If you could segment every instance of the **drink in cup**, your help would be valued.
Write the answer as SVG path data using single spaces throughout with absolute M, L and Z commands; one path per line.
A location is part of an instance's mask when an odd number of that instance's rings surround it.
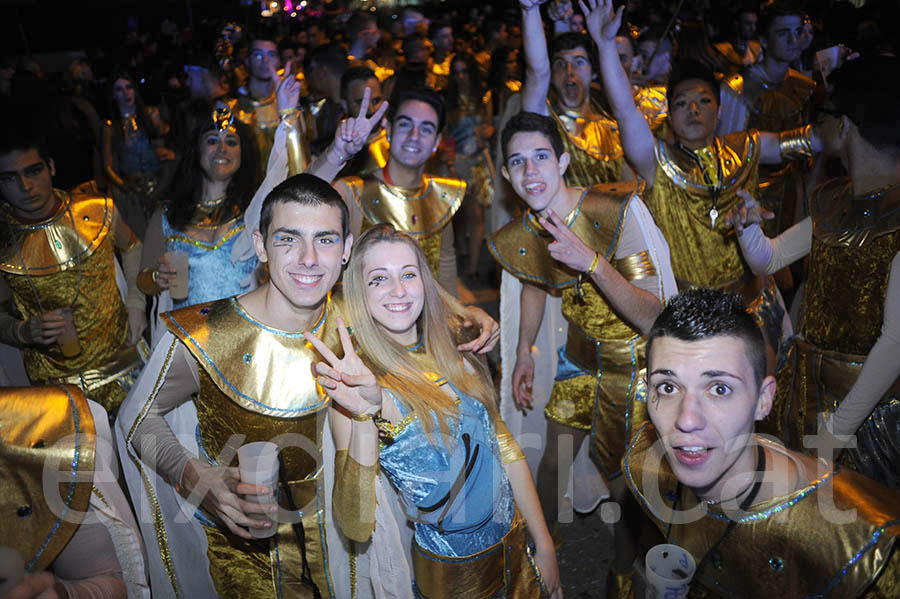
M 70 358 L 79 355 L 81 352 L 80 344 L 74 324 L 74 316 L 71 308 L 62 308 L 59 311 L 64 320 L 64 327 L 57 340 L 60 349 L 64 357 Z
M 183 300 L 187 298 L 188 294 L 189 264 L 189 256 L 187 252 L 183 251 L 171 251 L 167 253 L 167 257 L 170 263 L 176 270 L 176 275 L 169 289 L 171 296 L 173 300 Z
M 247 495 L 243 496 L 245 500 L 262 504 L 272 504 L 276 503 L 275 491 L 278 478 L 278 447 L 272 442 L 253 442 L 241 446 L 238 451 L 240 476 L 241 482 L 270 487 L 270 493 L 265 495 Z M 271 527 L 259 529 L 251 527 L 250 532 L 254 538 L 267 538 L 277 533 L 277 515 L 249 514 L 252 519 L 268 519 L 274 523 Z
M 684 599 L 688 594 L 690 583 L 697 567 L 693 557 L 687 550 L 679 546 L 671 544 L 661 544 L 655 546 L 648 551 L 645 559 L 647 584 L 646 599 Z

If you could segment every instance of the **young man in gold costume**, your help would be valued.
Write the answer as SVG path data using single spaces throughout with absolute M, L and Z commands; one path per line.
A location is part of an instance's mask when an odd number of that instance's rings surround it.
M 779 0 L 765 8 L 761 24 L 762 40 L 766 49 L 765 58 L 759 63 L 745 67 L 739 72 L 725 78 L 721 90 L 721 108 L 716 134 L 723 137 L 732 133 L 754 129 L 762 131 L 783 131 L 801 127 L 810 121 L 812 96 L 816 86 L 815 82 L 789 66 L 802 52 L 800 39 L 804 25 L 804 14 L 796 8 Z M 760 170 L 759 194 L 766 208 L 776 213 L 776 217 L 765 224 L 767 234 L 776 235 L 794 223 L 796 213 L 801 218 L 805 198 L 804 179 L 807 172 L 802 162 L 794 161 L 783 165 L 761 165 Z
M 777 597 L 789 599 L 818 596 L 842 598 L 886 598 L 900 595 L 900 565 L 896 548 L 900 525 L 900 493 L 824 459 L 814 459 L 754 434 L 754 424 L 767 416 L 777 389 L 774 377 L 766 376 L 765 342 L 739 295 L 707 289 L 689 289 L 672 299 L 654 323 L 647 341 L 647 377 L 649 422 L 637 434 L 623 461 L 626 483 L 666 542 L 686 548 L 696 562 L 690 594 L 705 597 Z
M 778 134 L 752 130 L 735 133 L 722 138 L 715 136 L 718 114 L 718 89 L 711 71 L 696 63 L 682 63 L 673 70 L 668 86 L 669 120 L 673 142 L 655 138 L 632 98 L 630 85 L 618 59 L 614 39 L 622 18 L 622 7 L 614 14 L 611 0 L 588 0 L 588 5 L 581 3 L 588 16 L 588 29 L 599 48 L 604 86 L 621 129 L 622 142 L 629 162 L 648 187 L 644 197 L 671 250 L 672 265 L 679 287 L 711 287 L 739 292 L 759 315 L 772 350 L 769 371 L 774 372 L 774 353 L 783 334 L 791 331 L 774 279 L 754 276 L 742 259 L 735 236 L 731 235 L 722 217 L 738 202 L 737 190 L 757 191 L 760 164 L 776 164 L 795 157 L 812 155 L 821 149 L 821 141 L 811 126 Z
M 545 412 L 547 420 L 546 444 L 538 471 L 537 488 L 545 515 L 552 524 L 558 520 L 560 491 L 568 486 L 568 467 L 562 464 L 561 448 L 563 436 L 571 436 L 575 448 L 580 447 L 586 435 L 591 434 L 591 445 L 616 498 L 622 501 L 624 493 L 619 465 L 635 425 L 647 418 L 640 381 L 643 370 L 643 336 L 668 296 L 676 292 L 664 240 L 638 195 L 640 188 L 626 183 L 599 185 L 583 189 L 565 185 L 564 174 L 569 162 L 553 118 L 533 113 L 520 113 L 509 120 L 501 136 L 504 160 L 502 172 L 526 207 L 523 215 L 496 232 L 487 246 L 503 268 L 522 281 L 517 354 L 512 379 L 514 400 L 521 409 L 533 407 L 531 391 L 535 370 L 532 348 L 542 320 L 548 291 L 562 294 L 562 312 L 568 322 L 568 339 L 560 350 L 555 382 Z M 624 529 L 616 528 L 617 545 L 627 542 Z
M 137 290 L 136 279 L 140 266 L 141 243 L 120 217 L 111 198 L 102 195 L 91 182 L 68 192 L 53 188 L 54 161 L 43 146 L 37 129 L 31 122 L 7 122 L 3 128 L 5 141 L 0 148 L 0 193 L 3 199 L 0 215 L 2 246 L 0 273 L 11 290 L 16 315 L 0 312 L 0 341 L 23 349 L 26 371 L 32 384 L 67 383 L 78 385 L 88 397 L 103 405 L 113 416 L 136 377 L 142 362 L 136 346 L 146 325 L 144 296 Z M 69 310 L 77 339 L 76 347 L 64 348 L 57 342 L 66 327 L 64 311 Z M 123 298 L 117 283 L 116 251 L 121 254 L 127 295 Z
M 900 306 L 900 129 L 892 113 L 884 108 L 900 92 L 896 79 L 883 75 L 900 67 L 897 59 L 867 58 L 849 62 L 828 78 L 833 87 L 830 112 L 821 121 L 826 153 L 840 157 L 850 176 L 831 180 L 813 191 L 809 204 L 810 216 L 774 239 L 765 237 L 759 227 L 760 207 L 749 194 L 733 218 L 743 255 L 754 271 L 764 275 L 809 255 L 806 310 L 800 334 L 794 338 L 785 364 L 780 370 L 773 414 L 766 423 L 766 431 L 775 434 L 794 450 L 815 450 L 803 437 L 817 433 L 819 415 L 826 412 L 831 433 L 845 439 L 855 434 L 855 446 L 847 448 L 847 461 L 859 471 L 891 487 L 900 487 L 900 441 L 896 434 L 900 413 L 897 400 L 900 390 L 900 326 L 897 315 Z
M 451 219 L 458 209 L 465 194 L 466 181 L 425 174 L 426 162 L 438 148 L 445 119 L 443 99 L 434 90 L 399 90 L 391 99 L 386 128 L 386 138 L 389 144 L 389 156 L 385 166 L 364 177 L 345 177 L 334 184 L 350 209 L 351 232 L 358 233 L 377 223 L 387 222 L 408 233 L 420 243 L 429 265 L 438 282 L 455 296 L 457 292 L 457 268 Z

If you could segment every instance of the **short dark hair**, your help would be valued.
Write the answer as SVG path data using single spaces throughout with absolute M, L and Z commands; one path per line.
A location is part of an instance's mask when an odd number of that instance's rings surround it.
M 834 87 L 831 100 L 838 112 L 848 117 L 857 127 L 861 136 L 875 147 L 896 152 L 900 149 L 900 122 L 889 108 L 900 94 L 900 85 L 895 74 L 900 72 L 900 61 L 897 57 L 881 56 L 871 56 L 849 61 L 829 75 L 827 82 Z
M 518 132 L 536 132 L 544 135 L 548 139 L 557 158 L 561 156 L 564 151 L 564 145 L 556 123 L 551 117 L 531 112 L 522 112 L 518 113 L 511 117 L 503 129 L 501 135 L 501 147 L 504 165 L 508 158 L 508 145 L 512 137 Z
M 346 27 L 349 40 L 352 44 L 356 39 L 361 31 L 365 29 L 367 25 L 377 25 L 377 19 L 372 13 L 360 10 L 353 13 L 353 14 L 348 21 Z
M 371 68 L 363 66 L 356 66 L 347 69 L 341 78 L 340 85 L 341 100 L 348 101 L 349 89 L 350 85 L 356 81 L 367 81 L 370 79 L 377 78 L 374 72 Z
M 342 77 L 346 70 L 348 61 L 347 54 L 343 47 L 336 43 L 329 43 L 315 47 L 309 54 L 307 59 L 309 64 L 316 62 L 327 69 L 338 78 Z
M 599 61 L 595 46 L 588 35 L 581 33 L 567 32 L 557 36 L 550 41 L 549 56 L 552 64 L 555 56 L 559 53 L 580 48 L 584 49 L 589 59 L 592 69 L 592 73 L 597 74 L 600 72 L 599 67 Z
M 341 232 L 342 240 L 346 240 L 349 232 L 349 211 L 347 205 L 336 190 L 327 182 L 320 178 L 310 174 L 302 173 L 297 175 L 290 177 L 275 187 L 264 199 L 260 214 L 259 229 L 265 244 L 267 240 L 268 230 L 271 224 L 273 208 L 277 204 L 295 203 L 306 206 L 330 205 L 338 208 L 341 215 Z
M 41 159 L 48 163 L 52 158 L 47 133 L 37 110 L 22 106 L 9 106 L 7 111 L 0 120 L 0 156 L 16 151 L 25 152 L 31 149 L 36 149 Z
M 442 131 L 444 127 L 446 117 L 445 105 L 442 95 L 430 88 L 420 88 L 406 89 L 398 88 L 392 95 L 389 102 L 388 115 L 388 121 L 392 126 L 397 114 L 402 105 L 409 101 L 419 101 L 430 105 L 436 112 L 438 119 L 438 133 Z
M 696 288 L 684 290 L 669 301 L 654 323 L 648 335 L 646 355 L 649 360 L 653 343 L 659 337 L 669 337 L 684 341 L 697 341 L 720 336 L 737 337 L 744 341 L 747 357 L 752 367 L 757 388 L 759 388 L 766 374 L 766 348 L 763 335 L 746 306 L 742 297 L 736 294 L 712 289 Z
M 768 36 L 770 27 L 776 18 L 788 16 L 796 16 L 803 20 L 806 16 L 805 12 L 795 3 L 782 0 L 777 0 L 764 8 L 759 15 L 758 28 L 758 34 L 762 37 Z
M 699 62 L 692 60 L 681 60 L 675 64 L 670 74 L 667 92 L 667 100 L 671 106 L 676 88 L 682 83 L 689 80 L 699 80 L 709 84 L 718 105 L 720 94 L 719 85 L 713 72 L 710 68 Z

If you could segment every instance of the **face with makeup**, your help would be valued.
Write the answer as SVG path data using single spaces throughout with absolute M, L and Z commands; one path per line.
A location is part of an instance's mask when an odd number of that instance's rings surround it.
M 231 179 L 240 167 L 241 163 L 241 142 L 238 133 L 233 130 L 222 132 L 211 130 L 203 134 L 199 141 L 199 165 L 206 178 L 212 181 L 226 181 Z
M 763 419 L 770 411 L 775 390 L 774 377 L 765 377 L 759 385 L 750 360 L 746 342 L 739 336 L 719 335 L 690 341 L 664 336 L 653 339 L 648 357 L 647 378 L 649 415 L 664 447 L 668 462 L 681 483 L 691 488 L 702 498 L 719 499 L 737 486 L 742 488 L 747 473 L 754 469 L 754 446 L 750 443 L 755 421 Z
M 400 344 L 409 346 L 415 344 L 418 336 L 416 324 L 424 306 L 425 294 L 417 253 L 407 243 L 383 241 L 371 245 L 363 258 L 363 274 L 365 286 L 366 305 L 376 323 L 382 327 L 388 335 Z

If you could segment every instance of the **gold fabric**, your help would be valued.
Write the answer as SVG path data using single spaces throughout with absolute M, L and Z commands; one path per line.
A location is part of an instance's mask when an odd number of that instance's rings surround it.
M 795 129 L 783 131 L 779 133 L 779 149 L 783 160 L 794 160 L 809 157 L 814 157 L 816 154 L 813 149 L 810 137 L 812 126 L 808 125 Z
M 311 159 L 311 153 L 308 142 L 302 131 L 298 118 L 301 112 L 295 110 L 294 115 L 283 119 L 287 128 L 287 135 L 286 140 L 288 164 L 288 175 L 291 176 L 302 173 L 307 169 Z
M 454 53 L 449 53 L 442 62 L 438 63 L 430 58 L 428 60 L 426 74 L 426 85 L 429 87 L 439 91 L 443 90 L 449 85 L 450 69 L 450 65 L 455 55 Z
M 607 599 L 635 599 L 635 591 L 633 578 L 636 572 L 632 571 L 625 574 L 617 574 L 611 571 L 610 572 L 607 579 L 607 591 L 606 595 Z
M 422 599 L 437 599 L 463 596 L 467 599 L 486 599 L 503 598 L 507 599 L 538 598 L 542 596 L 542 583 L 528 544 L 524 522 L 517 513 L 510 530 L 500 542 L 473 555 L 456 558 L 435 554 L 414 543 L 412 554 L 413 567 L 416 589 Z
M 748 270 L 743 261 L 735 234 L 724 223 L 724 215 L 740 200 L 735 191 L 743 189 L 755 195 L 758 180 L 759 148 L 758 131 L 735 133 L 720 139 L 723 152 L 721 159 L 724 181 L 721 194 L 715 204 L 719 217 L 713 230 L 709 213 L 713 205 L 713 196 L 695 163 L 680 150 L 663 140 L 657 140 L 655 151 L 657 164 L 654 183 L 644 196 L 655 221 L 669 244 L 674 275 L 680 282 L 696 286 L 719 288 L 743 278 Z
M 433 273 L 438 277 L 442 233 L 461 204 L 467 185 L 465 181 L 426 175 L 421 186 L 414 188 L 391 185 L 372 176 L 362 179 L 358 177 L 349 177 L 342 179 L 351 190 L 362 211 L 363 220 L 361 233 L 377 223 L 391 223 L 399 230 L 406 232 L 418 241 Z
M 647 250 L 621 258 L 616 260 L 615 264 L 616 270 L 620 272 L 626 280 L 632 281 L 654 276 L 658 274 Z
M 900 250 L 900 219 L 895 215 L 900 201 L 900 188 L 896 187 L 886 192 L 854 197 L 850 180 L 846 178 L 832 181 L 817 189 L 810 201 L 813 235 L 806 291 L 806 313 L 801 334 L 796 340 L 786 363 L 779 373 L 773 410 L 766 422 L 768 429 L 790 447 L 803 450 L 803 435 L 817 433 L 816 412 L 832 412 L 853 386 L 869 351 L 880 336 L 884 315 L 884 304 L 892 259 Z M 878 403 L 884 407 L 893 395 L 900 393 L 900 386 L 896 385 Z M 885 443 L 891 443 L 892 433 L 884 430 Z
M 523 281 L 544 287 L 560 289 L 575 286 L 577 273 L 552 259 L 546 246 L 554 240 L 539 223 L 536 216 L 527 209 L 520 217 L 509 223 L 488 238 L 488 249 L 504 269 Z M 599 252 L 606 260 L 613 260 L 618 239 L 624 224 L 629 199 L 641 193 L 642 186 L 627 181 L 613 184 L 596 185 L 586 189 L 573 211 L 564 218 L 565 224 L 589 246 Z M 586 289 L 594 285 L 584 285 Z
M 327 405 L 328 400 L 311 375 L 313 363 L 322 359 L 300 333 L 289 333 L 269 327 L 253 319 L 241 306 L 236 297 L 192 306 L 164 314 L 162 318 L 168 329 L 181 340 L 222 392 L 238 405 L 251 412 L 279 418 L 292 418 L 317 412 Z M 335 302 L 329 298 L 325 305 L 319 335 L 329 347 L 340 347 L 334 320 L 336 315 Z
M 515 438 L 510 432 L 502 419 L 498 418 L 495 422 L 495 426 L 501 458 L 504 464 L 509 464 L 526 458 L 524 454 Z
M 258 101 L 254 99 L 247 93 L 239 91 L 234 108 L 234 114 L 239 121 L 251 127 L 259 150 L 260 166 L 260 180 L 264 178 L 269 155 L 274 143 L 275 133 L 280 121 L 280 117 L 274 91 L 268 98 Z
M 0 545 L 11 546 L 21 554 L 30 573 L 47 569 L 67 544 L 78 528 L 89 503 L 92 489 L 96 436 L 92 415 L 86 400 L 77 387 L 50 386 L 22 388 L 3 388 L 0 392 L 0 514 Z M 42 476 L 46 465 L 58 484 L 56 489 L 48 488 L 52 498 L 46 494 Z
M 612 183 L 620 180 L 625 162 L 616 121 L 604 111 L 597 97 L 593 93 L 590 101 L 594 116 L 589 119 L 566 108 L 559 102 L 555 91 L 551 87 L 547 102 L 550 115 L 554 118 L 563 141 L 564 149 L 570 156 L 570 163 L 564 176 L 567 185 L 571 187 L 586 187 L 599 183 Z
M 588 373 L 562 378 L 559 370 L 544 414 L 549 418 L 572 428 L 591 431 L 591 445 L 600 467 L 607 478 L 615 478 L 620 472 L 620 463 L 634 430 L 647 419 L 646 400 L 646 389 L 642 381 L 646 371 L 644 339 L 636 335 L 628 340 L 606 340 L 590 339 L 570 323 L 565 353 L 567 359 Z
M 84 261 L 91 257 L 111 233 L 113 214 L 113 202 L 107 197 L 86 193 L 89 188 L 79 188 L 70 194 L 58 189 L 53 192 L 59 202 L 59 210 L 47 220 L 36 224 L 21 224 L 16 222 L 6 204 L 2 210 L 2 218 L 15 226 L 15 240 L 18 244 L 4 245 L 3 252 L 0 256 L 0 271 L 14 275 L 23 275 L 27 272 L 34 276 L 49 275 L 76 268 L 79 260 Z
M 26 347 L 24 351 L 25 366 L 30 380 L 35 383 L 54 381 L 76 382 L 82 386 L 80 377 L 84 377 L 87 390 L 94 390 L 122 376 L 139 363 L 136 349 L 127 346 L 128 316 L 116 283 L 114 240 L 110 233 L 112 202 L 106 198 L 73 194 L 69 196 L 57 190 L 63 202 L 60 212 L 43 224 L 21 227 L 27 276 L 20 260 L 9 262 L 2 269 L 3 275 L 12 292 L 17 310 L 26 319 L 46 311 L 71 306 L 82 353 L 70 358 L 64 357 L 57 344 Z M 107 402 L 107 409 L 115 409 L 124 397 L 117 397 L 115 401 Z M 68 205 L 77 227 L 73 232 Z M 35 298 L 32 282 L 40 299 Z
M 666 123 L 668 115 L 668 105 L 666 93 L 667 89 L 665 85 L 652 85 L 650 86 L 637 86 L 634 90 L 634 98 L 636 107 L 643 115 L 647 121 L 652 131 L 657 132 Z
M 241 444 L 257 441 L 272 441 L 280 444 L 280 453 L 294 505 L 302 512 L 306 554 L 314 582 L 325 597 L 333 593 L 325 562 L 324 512 L 320 447 L 327 399 L 311 374 L 312 362 L 321 360 L 301 334 L 278 331 L 254 320 L 241 307 L 235 297 L 188 307 L 164 315 L 164 322 L 192 354 L 200 367 L 200 391 L 194 400 L 197 411 L 199 439 L 203 454 L 213 461 L 225 450 L 233 456 Z M 290 523 L 281 523 L 275 540 L 262 543 L 244 543 L 208 528 L 210 568 L 214 583 L 222 596 L 233 596 L 239 587 L 241 597 L 272 597 L 279 587 L 289 597 L 312 597 L 310 588 L 299 580 L 302 563 L 300 549 Z M 336 307 L 329 297 L 317 330 L 323 341 L 331 347 L 338 347 L 335 323 Z
M 789 69 L 783 81 L 779 83 L 767 81 L 762 64 L 744 70 L 740 73 L 731 75 L 724 80 L 724 84 L 737 95 L 748 110 L 748 120 L 744 128 L 765 131 L 782 131 L 798 127 L 808 122 L 810 104 L 816 84 L 813 80 L 793 69 Z
M 375 529 L 374 513 L 376 501 L 375 488 L 375 478 L 378 468 L 377 464 L 363 466 L 350 456 L 347 449 L 336 450 L 334 462 L 335 476 L 335 484 L 332 499 L 335 520 L 346 537 L 357 542 L 367 542 Z
M 804 597 L 825 595 L 837 598 L 857 598 L 880 575 L 895 583 L 888 596 L 898 596 L 896 560 L 888 561 L 900 528 L 900 493 L 885 488 L 867 478 L 847 470 L 828 471 L 824 476 L 790 494 L 755 503 L 737 523 L 701 572 L 695 573 L 689 597 Z M 702 510 L 699 520 L 684 524 L 668 524 L 677 490 L 677 482 L 657 441 L 655 429 L 648 423 L 638 432 L 623 462 L 627 485 L 650 518 L 663 534 L 670 530 L 669 541 L 688 550 L 698 564 L 724 533 L 729 521 L 719 506 L 700 504 L 691 490 L 683 488 L 678 499 L 678 510 Z M 856 517 L 849 522 L 839 524 L 822 516 L 828 504 L 817 500 L 827 496 L 838 510 L 856 510 Z M 784 452 L 780 446 L 758 439 L 771 452 Z M 803 457 L 813 470 L 816 463 Z M 654 480 L 653 486 L 644 486 Z

